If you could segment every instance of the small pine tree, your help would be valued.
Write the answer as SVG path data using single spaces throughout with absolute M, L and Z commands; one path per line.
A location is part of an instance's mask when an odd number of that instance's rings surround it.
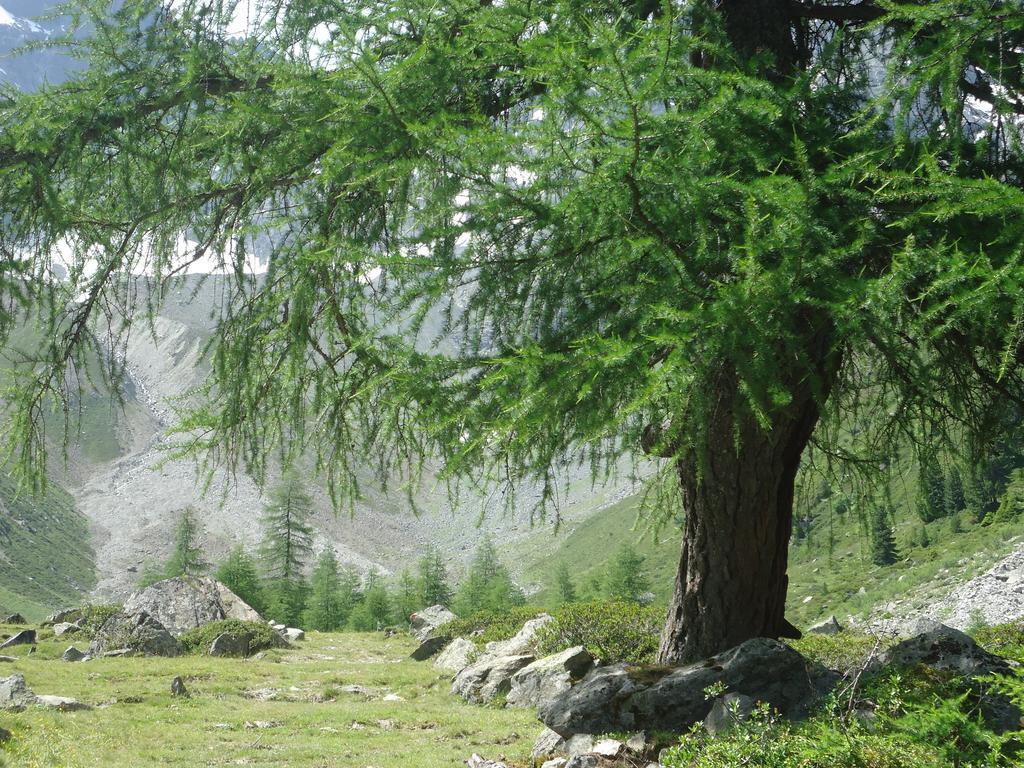
M 626 544 L 621 547 L 612 565 L 605 582 L 605 594 L 609 599 L 630 602 L 641 602 L 641 596 L 650 589 L 650 581 L 644 570 L 645 558 L 634 550 L 630 545 Z
M 346 624 L 350 616 L 361 600 L 361 577 L 358 571 L 349 565 L 340 570 L 339 577 L 339 604 L 343 618 L 342 623 Z
M 959 470 L 956 466 L 951 466 L 945 476 L 945 505 L 946 509 L 949 514 L 955 514 L 963 511 L 967 506 L 965 493 L 962 476 Z
M 577 598 L 575 585 L 572 580 L 570 572 L 567 564 L 563 562 L 559 566 L 556 572 L 556 582 L 560 599 L 562 603 L 570 603 L 575 602 Z
M 350 616 L 349 625 L 354 631 L 374 631 L 379 630 L 387 626 L 391 617 L 391 601 L 386 585 L 381 577 L 375 571 L 371 571 L 368 575 L 362 591 L 362 598 Z
M 963 530 L 959 513 L 955 514 L 950 517 L 949 524 L 949 529 L 951 534 L 960 534 Z
M 427 606 L 440 605 L 449 606 L 453 598 L 453 593 L 449 583 L 447 571 L 440 552 L 432 546 L 419 561 L 417 567 L 418 573 L 419 605 L 414 610 Z
M 407 568 L 400 575 L 398 583 L 393 593 L 392 608 L 393 615 L 391 623 L 398 625 L 407 624 L 412 614 L 424 606 L 422 602 L 420 585 L 419 580 L 412 575 Z
M 304 570 L 312 550 L 313 529 L 309 522 L 312 512 L 312 500 L 296 474 L 289 470 L 272 490 L 262 517 L 264 537 L 259 550 L 266 574 L 267 610 L 271 617 L 286 623 L 299 623 L 304 612 L 307 587 L 304 577 Z
M 480 611 L 496 612 L 525 603 L 525 595 L 514 583 L 506 567 L 501 563 L 496 549 L 489 538 L 485 538 L 478 547 L 465 578 L 460 586 L 455 599 L 456 613 L 467 616 Z
M 255 560 L 240 544 L 232 549 L 216 571 L 215 578 L 261 614 L 266 610 L 262 584 L 258 572 Z
M 917 513 L 923 522 L 930 522 L 945 516 L 948 512 L 946 505 L 946 482 L 944 474 L 936 456 L 932 454 L 922 458 L 919 476 L 918 500 L 916 505 Z
M 871 518 L 870 535 L 870 557 L 873 564 L 880 566 L 890 565 L 898 560 L 898 553 L 888 511 L 883 507 L 878 507 Z
M 310 588 L 305 617 L 306 625 L 312 629 L 322 631 L 335 631 L 342 626 L 346 617 L 341 602 L 339 565 L 333 549 L 327 547 L 318 558 L 310 582 Z
M 193 507 L 187 506 L 180 513 L 176 528 L 174 549 L 165 569 L 165 577 L 170 578 L 201 574 L 209 567 L 203 558 L 203 553 L 198 541 L 200 533 L 200 526 Z

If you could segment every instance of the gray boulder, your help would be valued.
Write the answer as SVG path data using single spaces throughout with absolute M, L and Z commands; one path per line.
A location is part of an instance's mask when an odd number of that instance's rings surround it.
M 923 665 L 936 669 L 952 671 L 967 676 L 983 675 L 992 673 L 1007 674 L 1011 668 L 1006 660 L 984 650 L 967 634 L 937 622 L 922 623 L 920 633 L 889 648 L 881 656 L 879 664 L 883 666 L 908 666 Z
M 457 638 L 446 645 L 443 650 L 439 653 L 434 661 L 434 666 L 439 669 L 456 673 L 470 665 L 477 654 L 477 648 L 473 642 L 464 638 Z
M 286 628 L 283 635 L 286 641 L 291 642 L 295 642 L 305 640 L 305 633 L 302 629 L 296 628 Z
M 743 694 L 731 693 L 716 698 L 703 724 L 705 729 L 710 733 L 714 735 L 725 732 L 741 722 L 747 720 L 753 711 L 755 704 L 754 700 Z
M 66 662 L 78 662 L 86 659 L 87 655 L 74 646 L 69 646 L 62 655 L 62 660 Z
M 215 621 L 230 619 L 259 622 L 264 621 L 255 610 L 221 583 L 209 577 L 183 576 L 160 581 L 132 595 L 125 603 L 124 611 L 127 615 L 143 611 L 154 618 L 176 637 L 188 630 Z
M 485 657 L 459 672 L 456 676 L 452 688 L 452 692 L 473 703 L 488 703 L 494 700 L 497 696 L 510 690 L 512 675 L 535 660 L 532 655 L 520 655 L 516 656 Z
M 53 625 L 53 632 L 55 637 L 61 637 L 67 634 L 72 634 L 81 631 L 81 627 L 77 624 L 65 622 L 61 622 Z
M 807 663 L 800 654 L 778 641 L 762 638 L 755 638 L 705 661 L 673 669 L 661 667 L 632 667 L 622 664 L 595 668 L 582 681 L 559 696 L 542 703 L 539 709 L 540 719 L 550 728 L 566 738 L 579 733 L 629 732 L 640 729 L 680 732 L 705 719 L 712 707 L 704 690 L 715 683 L 725 684 L 727 692 L 744 694 L 757 701 L 766 701 L 785 715 L 798 714 L 816 695 Z
M 449 643 L 449 638 L 445 636 L 433 636 L 425 638 L 416 649 L 411 653 L 410 658 L 416 661 L 426 661 L 440 652 Z
M 25 625 L 29 622 L 19 613 L 15 613 L 8 616 L 4 619 L 2 623 L 12 625 Z
M 171 690 L 171 695 L 175 697 L 188 697 L 189 694 L 181 676 L 176 676 L 172 679 L 170 688 Z
M 843 631 L 843 627 L 839 623 L 834 615 L 830 615 L 827 619 L 816 624 L 807 629 L 807 633 L 811 634 L 830 635 L 834 635 Z
M 456 615 L 443 605 L 434 605 L 412 614 L 410 618 L 410 624 L 416 638 L 420 641 L 424 640 L 438 628 L 456 619 Z
M 2 649 L 25 644 L 34 645 L 36 641 L 36 631 L 33 629 L 27 629 L 18 632 L 3 643 L 0 647 Z
M 61 623 L 79 623 L 84 617 L 85 612 L 83 608 L 68 608 L 56 612 L 48 617 L 42 624 L 42 626 L 52 626 Z
M 215 638 L 211 644 L 208 652 L 210 656 L 217 657 L 237 657 L 244 658 L 249 655 L 250 649 L 251 635 L 244 633 L 222 633 Z
M 73 698 L 53 695 L 38 695 L 35 702 L 38 706 L 63 712 L 90 710 L 92 707 Z
M 13 734 L 9 731 L 1 727 L 0 728 L 0 744 L 6 743 L 8 741 L 13 737 Z
M 24 676 L 19 673 L 6 678 L 0 678 L 0 710 L 20 711 L 36 703 L 37 698 L 33 692 L 27 687 Z
M 546 727 L 537 738 L 532 748 L 531 755 L 535 762 L 539 759 L 545 759 L 565 753 L 566 742 L 560 735 Z
M 120 613 L 109 616 L 99 628 L 92 640 L 89 653 L 94 656 L 131 655 L 158 656 L 180 656 L 183 650 L 178 642 L 159 621 L 144 611 L 139 611 L 131 614 Z
M 5 655 L 0 655 L 0 663 L 13 663 L 18 661 L 17 657 Z
M 550 615 L 542 614 L 537 617 L 526 622 L 516 635 L 506 641 L 493 641 L 486 644 L 486 654 L 493 656 L 516 656 L 536 653 L 536 636 L 539 629 L 554 620 Z
M 572 684 L 584 676 L 593 665 L 593 656 L 582 646 L 577 646 L 537 660 L 515 673 L 511 680 L 507 702 L 509 706 L 524 707 L 538 707 L 542 702 L 556 697 L 569 689 Z

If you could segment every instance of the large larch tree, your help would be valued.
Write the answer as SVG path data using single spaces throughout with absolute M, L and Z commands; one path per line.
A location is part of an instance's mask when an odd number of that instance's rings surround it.
M 71 403 L 75 378 L 98 355 L 115 385 L 130 308 L 160 302 L 161 288 L 193 262 L 219 260 L 227 273 L 205 396 L 180 425 L 183 446 L 262 476 L 268 459 L 314 454 L 340 500 L 357 493 L 356 468 L 369 459 L 383 475 L 415 481 L 427 467 L 456 483 L 541 481 L 545 489 L 566 462 L 582 462 L 601 475 L 626 456 L 649 455 L 682 520 L 682 556 L 659 655 L 663 663 L 696 659 L 755 636 L 794 636 L 784 615 L 795 478 L 809 444 L 853 468 L 875 463 L 877 446 L 948 438 L 979 446 L 1020 408 L 1024 226 L 1020 144 L 1022 15 L 1018 3 L 758 0 L 604 2 L 319 0 L 253 3 L 250 35 L 233 36 L 231 2 L 126 0 L 116 12 L 93 0 L 81 3 L 65 42 L 89 67 L 64 86 L 0 97 L 0 273 L 9 330 L 29 314 L 51 342 L 22 360 L 7 395 L 10 444 L 23 467 L 42 467 L 47 409 Z M 258 255 L 266 260 L 265 275 L 247 269 Z

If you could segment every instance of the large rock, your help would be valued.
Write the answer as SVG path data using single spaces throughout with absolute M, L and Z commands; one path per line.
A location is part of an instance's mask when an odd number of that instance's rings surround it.
M 517 656 L 485 657 L 459 672 L 453 683 L 452 692 L 473 703 L 488 703 L 494 700 L 497 696 L 510 690 L 512 676 L 535 660 L 532 655 L 519 655 Z
M 86 659 L 87 655 L 74 646 L 69 646 L 62 655 L 62 660 L 66 662 L 79 662 Z
M 924 620 L 919 625 L 920 633 L 888 649 L 877 663 L 881 666 L 913 666 L 922 665 L 938 670 L 950 672 L 963 677 L 968 691 L 976 702 L 987 725 L 998 733 L 1019 729 L 1022 721 L 1022 712 L 1010 698 L 993 690 L 985 681 L 976 679 L 992 674 L 1011 675 L 1011 666 L 1007 660 L 986 651 L 965 633 L 940 623 Z
M 456 619 L 456 615 L 443 605 L 434 605 L 412 614 L 410 618 L 411 627 L 417 639 L 423 641 L 436 629 Z
M 1006 674 L 1011 668 L 1006 660 L 984 650 L 971 637 L 960 631 L 936 622 L 921 622 L 920 633 L 885 650 L 879 661 L 880 666 L 908 666 L 925 665 L 934 669 L 949 670 L 965 676 L 973 676 L 993 673 Z
M 1 623 L 12 625 L 24 625 L 28 623 L 24 617 L 19 613 L 15 613 L 6 617 Z
M 830 615 L 828 618 L 814 625 L 807 629 L 807 634 L 834 635 L 840 633 L 843 629 L 834 615 Z
M 0 645 L 0 650 L 18 645 L 22 645 L 26 644 L 33 645 L 36 641 L 36 631 L 32 629 L 26 629 L 17 633 Z
M 434 636 L 425 638 L 416 649 L 410 654 L 410 658 L 416 661 L 425 661 L 439 653 L 449 642 L 449 638 L 444 636 Z
M 541 615 L 526 622 L 516 635 L 506 641 L 495 641 L 487 643 L 485 649 L 487 654 L 493 656 L 515 656 L 536 653 L 536 636 L 539 629 L 554 620 L 552 616 L 545 614 Z
M 434 661 L 434 666 L 439 669 L 456 673 L 469 666 L 477 654 L 477 648 L 473 642 L 464 638 L 457 638 L 452 641 L 439 653 Z
M 125 651 L 131 654 L 149 656 L 179 656 L 183 651 L 178 642 L 159 621 L 144 611 L 134 613 L 119 613 L 111 616 L 100 626 L 92 640 L 89 651 L 92 656 L 113 654 Z
M 42 624 L 42 626 L 50 626 L 62 623 L 79 623 L 84 617 L 86 611 L 82 608 L 68 608 L 56 612 L 48 617 Z
M 53 625 L 53 629 L 54 637 L 61 637 L 67 634 L 71 634 L 79 632 L 82 628 L 77 624 L 65 622 L 61 622 Z
M 303 629 L 289 627 L 285 629 L 283 635 L 284 639 L 290 643 L 292 642 L 296 642 L 305 640 L 305 633 Z
M 237 657 L 244 658 L 249 656 L 251 636 L 247 633 L 222 633 L 215 638 L 212 642 L 208 652 L 210 656 L 217 657 Z
M 16 674 L 6 678 L 0 678 L 0 710 L 20 711 L 36 703 L 37 697 L 27 686 L 23 675 Z
M 255 610 L 221 583 L 209 577 L 177 577 L 160 581 L 132 595 L 125 603 L 124 612 L 129 615 L 143 610 L 158 621 L 175 637 L 190 629 L 215 621 L 230 619 L 259 622 L 264 621 Z
M 813 699 L 815 692 L 807 662 L 798 652 L 775 640 L 756 638 L 705 661 L 678 668 L 654 667 L 633 667 L 623 664 L 595 668 L 579 683 L 557 697 L 542 703 L 539 709 L 540 719 L 550 728 L 566 738 L 579 733 L 629 732 L 641 728 L 651 731 L 681 732 L 704 720 L 712 706 L 704 690 L 715 683 L 724 684 L 727 693 L 742 693 L 757 701 L 766 701 L 785 715 L 797 714 Z
M 736 725 L 748 719 L 754 710 L 755 702 L 747 695 L 736 693 L 731 693 L 716 698 L 703 724 L 705 729 L 711 734 L 716 735 L 729 730 Z
M 38 706 L 63 712 L 90 710 L 92 707 L 73 698 L 53 695 L 38 695 L 35 702 Z
M 506 700 L 509 706 L 526 707 L 538 707 L 543 702 L 556 697 L 569 689 L 572 684 L 584 676 L 593 665 L 593 656 L 582 646 L 576 646 L 559 653 L 537 660 L 515 673 L 512 678 L 510 690 Z

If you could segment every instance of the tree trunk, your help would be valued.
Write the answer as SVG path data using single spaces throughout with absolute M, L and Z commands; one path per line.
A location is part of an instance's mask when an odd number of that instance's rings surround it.
M 786 573 L 792 521 L 794 484 L 801 456 L 819 418 L 819 404 L 807 383 L 796 387 L 791 403 L 776 416 L 771 427 L 765 430 L 742 405 L 734 375 L 724 374 L 713 384 L 714 409 L 709 413 L 702 451 L 690 451 L 677 461 L 685 517 L 683 543 L 676 584 L 658 654 L 658 663 L 677 664 L 705 658 L 754 637 L 799 637 L 799 632 L 784 617 L 788 578 Z

